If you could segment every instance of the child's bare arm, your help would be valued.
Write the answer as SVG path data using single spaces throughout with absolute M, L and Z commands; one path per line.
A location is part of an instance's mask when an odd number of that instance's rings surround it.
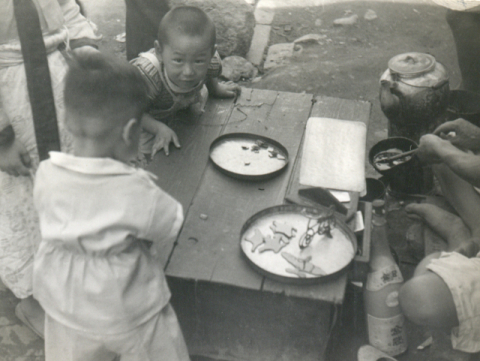
M 456 147 L 449 141 L 432 134 L 427 134 L 422 137 L 416 154 L 420 160 L 428 164 L 443 163 L 447 165 L 450 169 L 460 177 L 474 186 L 480 187 L 480 155 L 477 155 L 465 152 Z
M 178 138 L 176 134 L 172 129 L 162 122 L 155 119 L 147 113 L 142 116 L 142 127 L 147 131 L 155 135 L 154 144 L 152 148 L 151 158 L 153 159 L 154 156 L 159 150 L 164 149 L 165 154 L 169 156 L 169 146 L 171 142 L 178 148 L 181 146 Z
M 241 91 L 241 87 L 233 82 L 229 81 L 230 82 L 219 82 L 217 78 L 207 78 L 206 85 L 210 96 L 217 98 L 231 98 L 240 95 Z

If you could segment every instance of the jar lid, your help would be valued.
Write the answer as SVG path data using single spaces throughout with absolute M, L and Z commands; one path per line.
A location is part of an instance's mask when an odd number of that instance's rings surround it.
M 402 76 L 413 76 L 422 74 L 431 71 L 435 67 L 436 61 L 432 55 L 423 53 L 411 52 L 397 55 L 390 59 L 388 63 L 388 67 L 392 73 L 396 73 Z

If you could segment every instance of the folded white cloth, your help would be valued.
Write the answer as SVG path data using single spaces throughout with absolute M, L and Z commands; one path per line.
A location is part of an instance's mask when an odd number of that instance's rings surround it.
M 367 128 L 364 122 L 356 121 L 311 117 L 307 123 L 300 172 L 300 184 L 307 186 L 319 187 L 347 191 L 358 192 L 362 195 L 366 193 L 365 166 L 366 140 Z

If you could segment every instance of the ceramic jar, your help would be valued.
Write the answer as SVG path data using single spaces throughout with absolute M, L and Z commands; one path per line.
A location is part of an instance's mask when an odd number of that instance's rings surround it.
M 380 102 L 382 111 L 389 120 L 388 133 L 389 137 L 398 136 L 408 138 L 418 143 L 421 136 L 432 131 L 440 124 L 448 106 L 449 86 L 448 74 L 444 66 L 438 62 L 431 54 L 413 52 L 396 55 L 388 61 L 388 68 L 382 75 L 380 79 Z

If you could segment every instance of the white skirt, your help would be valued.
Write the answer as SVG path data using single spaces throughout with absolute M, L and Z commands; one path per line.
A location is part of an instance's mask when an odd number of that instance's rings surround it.
M 0 105 L 8 118 L 0 121 L 0 130 L 7 125 L 12 125 L 17 139 L 23 143 L 27 149 L 32 160 L 31 177 L 22 176 L 14 177 L 0 170 L 0 277 L 4 284 L 19 298 L 26 298 L 32 294 L 33 255 L 40 241 L 40 233 L 38 219 L 33 204 L 33 178 L 39 162 L 36 144 L 34 127 L 28 93 L 24 65 L 0 67 Z M 63 55 L 57 50 L 48 55 L 49 66 L 56 107 L 62 150 L 67 152 L 71 147 L 71 140 L 63 126 L 65 115 L 63 97 L 63 90 L 64 80 L 68 67 Z

